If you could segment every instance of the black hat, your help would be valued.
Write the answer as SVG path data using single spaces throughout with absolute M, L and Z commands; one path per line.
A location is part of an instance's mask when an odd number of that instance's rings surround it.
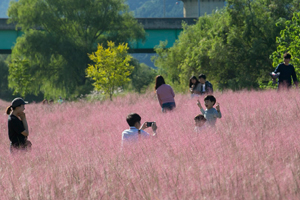
M 28 102 L 23 100 L 23 99 L 19 97 L 17 98 L 16 98 L 11 102 L 11 106 L 15 108 L 16 107 L 23 105 L 28 104 Z

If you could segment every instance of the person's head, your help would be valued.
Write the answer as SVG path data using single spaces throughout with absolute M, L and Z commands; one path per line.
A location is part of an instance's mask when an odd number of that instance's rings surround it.
M 161 86 L 161 85 L 165 84 L 164 78 L 160 75 L 156 76 L 155 90 Z
M 195 126 L 199 127 L 203 126 L 206 121 L 205 117 L 201 114 L 198 115 L 194 117 L 195 125 Z
M 6 113 L 7 115 L 11 114 L 12 111 L 16 114 L 23 112 L 25 109 L 25 104 L 29 103 L 25 101 L 21 98 L 19 97 L 17 98 L 16 98 L 12 101 L 10 106 L 8 108 L 7 106 Z
M 189 84 L 190 89 L 192 85 L 195 85 L 196 86 L 199 82 L 196 76 L 192 76 L 190 79 Z
M 135 126 L 133 127 L 139 128 L 141 125 L 141 117 L 136 113 L 131 113 L 127 116 L 126 120 L 128 124 L 130 127 Z
M 287 53 L 285 53 L 283 57 L 284 57 L 284 61 L 285 63 L 289 63 L 289 62 L 291 58 L 291 54 Z
M 201 73 L 198 77 L 199 79 L 199 81 L 201 84 L 205 84 L 206 80 L 206 75 L 202 74 Z
M 205 105 L 207 109 L 208 109 L 212 108 L 215 104 L 216 102 L 216 98 L 212 95 L 207 95 L 204 99 Z

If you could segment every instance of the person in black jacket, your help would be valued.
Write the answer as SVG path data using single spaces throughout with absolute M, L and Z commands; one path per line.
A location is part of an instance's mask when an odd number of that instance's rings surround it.
M 25 104 L 28 104 L 21 98 L 16 98 L 12 101 L 11 106 L 7 107 L 6 112 L 7 115 L 9 115 L 8 120 L 8 134 L 11 144 L 10 148 L 11 152 L 17 149 L 20 150 L 25 150 L 31 147 L 31 142 L 27 139 L 29 135 L 29 131 L 26 116 L 24 112 L 25 108 Z
M 275 70 L 274 73 L 276 74 L 280 73 L 278 77 L 278 87 L 279 91 L 281 89 L 288 88 L 288 89 L 292 86 L 291 77 L 293 78 L 293 81 L 296 87 L 298 87 L 298 82 L 297 77 L 295 71 L 295 69 L 293 65 L 289 64 L 291 58 L 291 54 L 287 53 L 285 53 L 284 56 L 284 62 L 279 64 Z
M 213 86 L 210 82 L 206 80 L 206 75 L 202 74 L 200 74 L 198 78 L 199 78 L 199 80 L 201 87 L 200 93 L 201 95 L 206 94 L 212 94 L 213 92 Z

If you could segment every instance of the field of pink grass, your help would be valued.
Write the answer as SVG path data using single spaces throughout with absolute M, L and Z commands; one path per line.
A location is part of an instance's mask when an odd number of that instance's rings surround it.
M 215 129 L 207 129 L 198 134 L 194 132 L 194 116 L 200 113 L 196 98 L 191 99 L 189 95 L 176 95 L 177 109 L 168 113 L 162 113 L 154 93 L 142 95 L 131 94 L 124 97 L 116 97 L 113 102 L 74 102 L 52 105 L 30 104 L 25 106 L 30 133 L 29 139 L 33 144 L 31 152 L 10 155 L 7 131 L 7 116 L 4 112 L 8 102 L 0 101 L 0 108 L 2 112 L 0 126 L 1 133 L 0 148 L 0 200 L 13 199 L 133 199 L 270 199 L 300 199 L 300 99 L 299 89 L 279 93 L 271 89 L 270 91 L 251 91 L 215 93 L 223 116 L 217 122 Z M 125 116 L 133 111 L 139 113 L 143 121 L 157 121 L 158 135 L 121 148 L 121 132 L 128 127 Z M 203 97 L 199 97 L 203 105 Z M 145 129 L 151 134 L 151 130 Z

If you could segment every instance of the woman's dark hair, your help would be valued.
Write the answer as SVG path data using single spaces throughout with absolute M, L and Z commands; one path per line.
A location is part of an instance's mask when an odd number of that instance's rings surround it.
M 196 81 L 194 88 L 196 88 L 199 82 L 199 81 L 196 76 L 192 76 L 190 79 L 189 83 L 189 87 L 190 89 L 193 84 L 192 81 L 194 78 Z
M 164 78 L 160 75 L 159 75 L 155 77 L 157 78 L 156 79 L 155 89 L 156 91 L 158 87 L 159 88 L 161 85 L 165 84 Z
M 13 111 L 11 110 L 15 110 L 15 108 L 11 106 L 8 106 L 6 109 L 6 114 L 9 115 L 11 115 L 9 114 Z

